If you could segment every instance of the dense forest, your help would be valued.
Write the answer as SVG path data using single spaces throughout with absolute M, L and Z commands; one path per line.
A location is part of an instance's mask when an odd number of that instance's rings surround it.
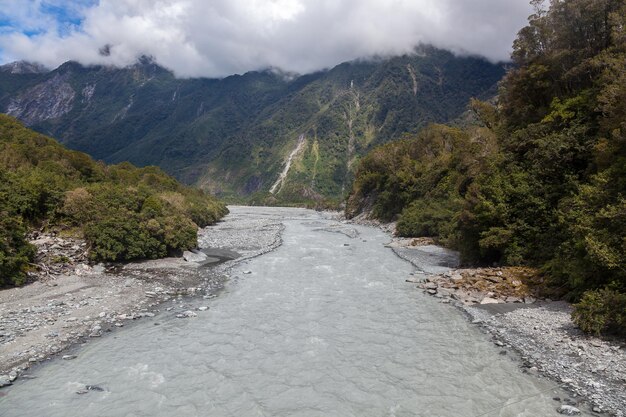
M 95 161 L 83 153 L 66 149 L 52 139 L 31 131 L 9 116 L 0 115 L 0 286 L 19 285 L 24 282 L 34 256 L 34 247 L 27 242 L 26 233 L 33 228 L 50 230 L 70 236 L 84 237 L 90 246 L 90 256 L 95 261 L 119 261 L 147 258 L 157 258 L 197 246 L 197 228 L 211 224 L 228 212 L 225 206 L 201 190 L 185 187 L 156 167 L 137 168 L 128 163 L 110 166 Z
M 577 303 L 573 318 L 584 331 L 626 333 L 626 3 L 622 0 L 554 0 L 549 3 L 533 0 L 535 11 L 513 44 L 513 66 L 500 84 L 497 100 L 489 103 L 473 100 L 469 106 L 480 122 L 475 126 L 460 129 L 435 124 L 419 133 L 377 148 L 361 161 L 347 207 L 349 217 L 369 209 L 379 219 L 398 220 L 397 229 L 400 234 L 434 236 L 443 243 L 459 249 L 466 264 L 532 265 L 541 268 L 562 296 Z

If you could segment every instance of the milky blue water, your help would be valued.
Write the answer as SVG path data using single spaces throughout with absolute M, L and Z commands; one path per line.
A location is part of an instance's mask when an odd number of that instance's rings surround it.
M 514 359 L 499 354 L 500 349 L 451 306 L 439 303 L 404 281 L 414 269 L 383 246 L 390 239 L 375 228 L 340 225 L 311 211 L 276 209 L 243 209 L 246 215 L 285 215 L 284 244 L 275 251 L 237 266 L 225 291 L 218 299 L 193 301 L 211 308 L 194 318 L 178 319 L 169 311 L 86 345 L 75 361 L 55 361 L 34 371 L 35 380 L 21 380 L 0 399 L 0 416 L 239 416 L 446 416 L 463 417 L 488 416 L 556 416 L 554 396 L 563 394 L 552 390 L 552 382 L 522 373 Z M 75 393 L 89 383 L 106 389 L 81 395 Z

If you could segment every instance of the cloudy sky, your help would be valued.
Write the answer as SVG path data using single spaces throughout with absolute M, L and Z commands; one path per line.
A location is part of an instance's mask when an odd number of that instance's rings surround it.
M 461 53 L 482 55 L 493 61 L 508 59 L 512 42 L 518 30 L 523 27 L 531 10 L 526 0 L 0 0 L 0 64 L 22 59 L 40 62 L 51 68 L 71 59 L 87 64 L 101 63 L 117 65 L 131 64 L 139 55 L 150 55 L 182 77 L 206 76 L 217 77 L 270 67 L 301 73 L 327 68 L 348 60 L 376 55 L 389 55 L 410 52 L 418 43 L 427 43 Z

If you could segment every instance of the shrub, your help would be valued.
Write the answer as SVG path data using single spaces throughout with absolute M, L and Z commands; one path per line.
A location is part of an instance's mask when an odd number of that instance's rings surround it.
M 591 290 L 584 293 L 580 302 L 574 305 L 575 309 L 571 316 L 573 320 L 583 331 L 596 334 L 607 333 L 612 333 L 626 335 L 626 293 L 621 293 L 611 289 L 606 288 L 604 289 Z
M 26 278 L 26 271 L 35 254 L 35 248 L 27 242 L 24 236 L 26 231 L 20 218 L 16 216 L 11 216 L 4 212 L 0 212 L 0 287 L 11 285 L 20 285 L 24 283 Z
M 429 200 L 421 199 L 415 201 L 402 211 L 397 224 L 397 233 L 401 236 L 411 237 L 420 236 L 438 237 L 443 240 L 450 238 L 454 231 L 456 218 L 458 212 L 460 207 L 460 202 L 453 200 Z
M 166 246 L 143 226 L 137 215 L 121 210 L 112 215 L 89 224 L 85 231 L 85 237 L 91 246 L 90 257 L 96 261 L 121 261 L 135 259 L 164 257 L 167 253 Z

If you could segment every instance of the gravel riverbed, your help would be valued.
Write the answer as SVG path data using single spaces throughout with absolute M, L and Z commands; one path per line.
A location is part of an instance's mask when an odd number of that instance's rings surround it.
M 0 291 L 0 386 L 9 384 L 20 375 L 27 377 L 31 367 L 59 355 L 68 361 L 80 354 L 79 346 L 144 317 L 153 317 L 164 311 L 174 312 L 181 318 L 204 314 L 227 279 L 238 279 L 230 274 L 232 267 L 280 246 L 284 220 L 269 208 L 266 213 L 255 210 L 253 217 L 243 208 L 239 208 L 220 222 L 201 231 L 199 235 L 199 262 L 189 262 L 179 257 L 110 267 L 85 265 L 82 246 L 79 241 L 49 240 L 37 236 L 46 251 L 67 249 L 77 260 L 75 265 L 50 268 L 40 280 L 24 287 Z M 522 371 L 546 377 L 571 391 L 570 397 L 555 399 L 555 409 L 560 405 L 564 413 L 587 405 L 596 412 L 622 417 L 626 415 L 626 345 L 622 342 L 583 335 L 570 320 L 571 307 L 567 303 L 544 301 L 498 293 L 507 277 L 497 269 L 457 270 L 458 262 L 454 253 L 433 245 L 431 241 L 391 238 L 389 245 L 399 256 L 413 264 L 416 270 L 406 285 L 414 285 L 445 303 L 455 305 L 474 323 L 490 335 L 496 345 L 520 358 Z M 467 288 L 476 271 L 479 276 L 491 277 L 486 290 Z M 188 296 L 203 297 L 207 303 L 191 312 Z M 429 256 L 447 254 L 442 265 L 432 267 Z M 218 258 L 221 263 L 206 266 L 202 259 Z M 392 234 L 394 225 L 383 225 L 383 229 Z M 329 232 L 346 233 L 342 228 L 329 228 Z M 337 213 L 329 213 L 328 217 L 337 218 Z
M 170 258 L 106 267 L 102 265 L 88 266 L 81 241 L 39 235 L 34 240 L 40 251 L 41 271 L 37 280 L 25 286 L 0 291 L 0 387 L 11 384 L 18 376 L 28 377 L 28 369 L 61 354 L 64 360 L 71 360 L 81 353 L 78 347 L 143 317 L 153 317 L 161 311 L 180 311 L 179 317 L 189 317 L 207 310 L 210 305 L 210 299 L 215 297 L 229 277 L 229 271 L 234 265 L 272 250 L 281 244 L 280 235 L 284 227 L 280 219 L 274 216 L 251 217 L 240 212 L 228 216 L 222 221 L 199 232 L 200 251 L 187 259 L 197 259 L 201 262 L 189 262 L 182 258 Z M 207 307 L 197 312 L 190 312 L 186 302 L 188 295 L 207 299 Z M 66 259 L 65 265 L 51 265 L 46 262 L 47 258 Z M 221 261 L 217 264 L 206 264 L 205 259 Z

